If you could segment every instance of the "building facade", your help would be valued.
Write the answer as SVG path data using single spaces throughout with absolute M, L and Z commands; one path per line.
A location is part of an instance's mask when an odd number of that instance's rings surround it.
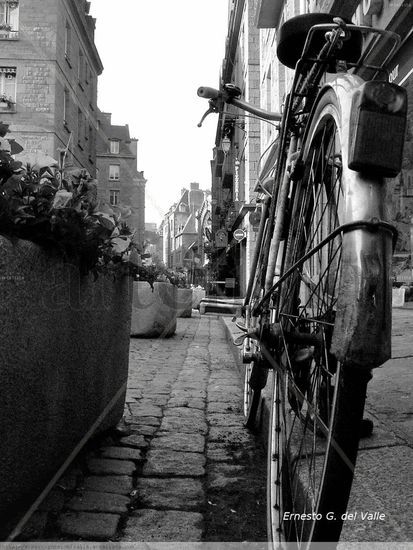
M 94 176 L 96 172 L 96 154 L 97 80 L 103 69 L 94 41 L 95 20 L 89 15 L 90 2 L 83 0 L 0 0 L 0 120 L 10 125 L 10 137 L 15 139 L 28 152 L 42 152 L 58 159 L 58 149 L 69 147 L 65 165 L 85 168 Z
M 98 171 L 98 195 L 100 200 L 111 208 L 121 214 L 130 228 L 135 231 L 135 241 L 143 250 L 145 237 L 145 190 L 146 180 L 142 171 L 137 171 L 137 140 L 130 137 L 128 125 L 113 125 L 111 121 L 111 114 L 99 112 L 98 117 L 97 151 L 96 155 Z
M 151 256 L 145 260 L 147 264 L 158 264 L 162 262 L 162 237 L 156 223 L 150 222 L 145 222 L 145 229 L 144 252 Z
M 250 262 L 254 247 L 257 226 L 249 222 L 249 217 L 257 208 L 254 191 L 260 157 L 260 121 L 231 106 L 226 106 L 224 112 L 219 115 L 212 165 L 212 221 L 213 239 L 210 254 L 210 281 L 217 293 L 230 296 L 241 295 L 245 292 Z M 255 25 L 257 0 L 237 0 L 229 3 L 229 26 L 225 53 L 220 78 L 220 84 L 233 83 L 241 89 L 243 98 L 258 107 L 260 102 L 259 32 Z M 243 229 L 245 237 L 240 240 L 234 239 L 234 232 L 238 229 Z
M 413 220 L 413 141 L 412 137 L 413 125 L 413 4 L 409 2 L 395 2 L 391 0 L 371 0 L 367 1 L 355 0 L 306 0 L 302 1 L 290 0 L 275 2 L 268 0 L 260 0 L 257 13 L 257 23 L 260 28 L 261 64 L 261 105 L 265 106 L 265 86 L 269 81 L 268 75 L 275 75 L 274 81 L 271 81 L 271 110 L 281 110 L 285 94 L 291 83 L 292 71 L 282 66 L 276 58 L 276 43 L 277 30 L 284 21 L 296 15 L 311 12 L 320 12 L 331 13 L 348 19 L 357 24 L 389 30 L 398 34 L 401 39 L 400 45 L 387 67 L 389 71 L 389 80 L 407 88 L 409 110 L 402 170 L 396 178 L 387 180 L 387 195 L 388 215 L 399 232 L 394 258 L 393 275 L 399 282 L 412 282 Z M 262 130 L 261 137 L 261 146 L 264 151 L 276 136 L 272 133 L 268 138 Z M 378 49 L 369 58 L 369 62 L 379 64 L 382 60 L 382 52 Z M 368 37 L 365 42 L 366 47 L 370 41 Z M 361 71 L 361 76 L 367 76 Z
M 388 66 L 391 81 L 406 87 L 409 101 L 409 112 L 402 172 L 398 177 L 387 181 L 389 216 L 399 231 L 394 264 L 394 276 L 401 281 L 412 282 L 413 219 L 413 113 L 413 4 L 409 2 L 395 2 L 391 0 L 231 0 L 229 4 L 230 14 L 225 56 L 221 72 L 221 85 L 230 81 L 241 89 L 243 99 L 266 110 L 280 113 L 292 81 L 293 72 L 279 63 L 276 54 L 278 29 L 283 22 L 297 15 L 312 12 L 330 13 L 350 19 L 355 23 L 391 30 L 401 35 L 401 45 Z M 212 268 L 216 279 L 236 278 L 237 292 L 243 296 L 248 276 L 250 260 L 260 216 L 260 185 L 271 179 L 277 144 L 278 125 L 256 120 L 227 105 L 218 120 L 212 167 L 212 218 L 213 246 L 211 254 Z M 243 228 L 245 236 L 238 244 L 233 238 L 236 228 Z
M 172 206 L 164 217 L 160 229 L 163 240 L 163 262 L 168 268 L 185 272 L 189 283 L 198 283 L 200 271 L 205 261 L 203 245 L 199 246 L 199 235 L 202 234 L 201 226 L 206 228 L 210 222 L 210 217 L 205 203 L 208 203 L 208 192 L 199 189 L 199 183 L 192 182 L 189 189 L 182 188 L 180 200 Z

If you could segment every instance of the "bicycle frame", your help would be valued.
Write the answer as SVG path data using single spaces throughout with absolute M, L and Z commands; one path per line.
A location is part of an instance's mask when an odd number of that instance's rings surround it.
M 348 152 L 351 142 L 351 117 L 353 100 L 365 81 L 354 74 L 343 74 L 336 77 L 322 88 L 314 102 L 315 107 L 324 93 L 330 89 L 334 90 L 339 103 L 341 119 L 338 123 L 342 131 L 343 155 L 344 218 L 342 222 L 343 248 L 352 252 L 343 258 L 341 278 L 342 291 L 337 305 L 336 322 L 331 351 L 343 363 L 349 362 L 366 369 L 376 368 L 391 357 L 391 267 L 392 245 L 396 231 L 388 221 L 384 210 L 385 198 L 384 178 L 377 175 L 366 175 L 348 168 Z M 292 113 L 294 96 L 290 94 L 281 127 L 281 143 L 278 163 L 279 169 L 274 179 L 272 204 L 268 211 L 269 223 L 273 223 L 272 239 L 267 241 L 265 256 L 268 260 L 265 279 L 265 297 L 252 310 L 252 316 L 262 314 L 264 306 L 278 285 L 273 283 L 276 263 L 279 252 L 287 198 L 291 183 L 291 174 L 297 161 L 307 154 L 301 143 L 311 143 L 311 136 L 305 135 L 311 123 L 311 114 L 305 125 L 305 130 L 297 135 L 291 134 L 284 168 L 282 158 L 288 123 Z M 318 25 L 311 30 L 304 49 L 305 53 L 311 38 L 311 32 L 332 26 Z M 394 34 L 379 30 L 378 34 L 389 34 L 394 41 L 391 53 L 396 47 L 399 39 Z M 303 62 L 302 58 L 297 65 L 297 70 L 292 90 L 298 86 L 299 67 Z M 369 65 L 368 68 L 379 73 L 383 68 Z M 377 232 L 380 236 L 380 246 L 377 248 Z M 255 273 L 256 265 L 254 260 L 251 278 Z M 251 284 L 244 303 L 248 303 Z M 365 27 L 357 27 L 363 30 L 372 30 Z M 270 324 L 274 323 L 275 319 L 271 319 Z M 355 67 L 362 66 L 359 62 Z M 316 63 L 315 69 L 320 69 Z M 322 78 L 320 74 L 315 79 Z
M 236 88 L 231 85 L 222 92 L 208 88 L 199 88 L 198 95 L 211 98 L 207 113 L 221 111 L 225 102 L 268 121 L 280 121 L 279 152 L 269 203 L 265 204 L 244 305 L 251 305 L 250 311 L 251 317 L 268 315 L 268 303 L 279 282 L 274 283 L 275 267 L 280 251 L 286 204 L 290 188 L 295 183 L 292 174 L 306 153 L 302 145 L 312 140 L 308 134 L 315 108 L 326 91 L 333 89 L 338 100 L 341 120 L 337 122 L 342 131 L 343 153 L 344 217 L 341 228 L 346 250 L 353 251 L 343 258 L 341 281 L 342 289 L 337 307 L 337 320 L 332 343 L 332 351 L 340 361 L 358 364 L 370 369 L 379 365 L 390 358 L 391 350 L 390 334 L 391 328 L 391 287 L 390 278 L 392 243 L 396 232 L 386 218 L 384 207 L 384 178 L 377 174 L 361 173 L 348 168 L 348 152 L 351 142 L 351 120 L 353 101 L 365 81 L 354 74 L 340 74 L 323 86 L 313 101 L 305 125 L 291 132 L 291 120 L 302 108 L 306 91 L 317 89 L 325 71 L 328 54 L 344 32 L 341 19 L 335 25 L 327 24 L 315 25 L 309 31 L 301 58 L 297 64 L 291 92 L 288 96 L 283 114 L 265 111 L 239 99 Z M 381 66 L 373 66 L 366 63 L 366 59 L 382 35 L 388 36 L 393 43 L 386 57 L 386 63 L 399 44 L 399 37 L 393 32 L 361 26 L 351 26 L 352 30 L 374 34 L 370 45 L 357 63 L 351 63 L 350 67 L 357 70 L 363 67 L 373 71 L 376 76 L 386 70 Z M 261 253 L 266 267 L 264 296 L 258 303 L 250 304 L 254 277 Z M 333 34 L 317 58 L 306 58 L 314 34 L 321 31 Z M 381 245 L 377 247 L 376 233 L 379 233 Z M 270 323 L 277 321 L 272 317 Z

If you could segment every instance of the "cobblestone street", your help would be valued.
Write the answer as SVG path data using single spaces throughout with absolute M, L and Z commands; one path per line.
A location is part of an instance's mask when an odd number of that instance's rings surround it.
M 221 321 L 214 315 L 179 320 L 176 335 L 169 339 L 131 339 L 130 368 L 124 426 L 101 441 L 96 441 L 85 450 L 52 490 L 22 529 L 16 540 L 56 541 L 60 540 L 115 541 L 262 541 L 266 540 L 265 487 L 265 454 L 261 443 L 243 427 L 242 401 L 243 395 L 242 383 Z

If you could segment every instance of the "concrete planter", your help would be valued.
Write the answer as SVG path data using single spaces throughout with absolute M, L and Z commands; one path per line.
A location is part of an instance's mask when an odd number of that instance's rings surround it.
M 138 282 L 133 282 L 133 297 L 131 331 L 131 336 L 138 337 L 170 337 L 175 333 L 176 329 L 177 307 L 177 287 L 169 283 L 163 282 L 155 282 L 153 291 L 148 282 Z
M 405 303 L 405 299 L 406 287 L 402 287 L 398 288 L 393 288 L 392 291 L 392 307 L 404 307 Z
M 117 281 L 101 275 L 95 283 L 92 276 L 80 277 L 78 266 L 51 256 L 32 243 L 20 240 L 13 244 L 0 235 L 0 380 L 1 394 L 0 419 L 1 444 L 0 461 L 0 514 L 4 526 L 6 516 L 12 517 L 14 511 L 27 509 L 30 499 L 38 495 L 58 469 L 63 466 L 74 449 L 85 443 L 90 436 L 117 424 L 123 413 L 128 372 L 129 338 L 132 290 L 131 280 L 125 277 Z
M 187 318 L 191 317 L 192 313 L 193 290 L 186 288 L 177 288 L 177 313 L 178 317 Z
M 195 288 L 194 287 L 193 292 L 192 309 L 199 309 L 201 301 L 205 298 L 206 294 L 205 290 L 201 288 Z

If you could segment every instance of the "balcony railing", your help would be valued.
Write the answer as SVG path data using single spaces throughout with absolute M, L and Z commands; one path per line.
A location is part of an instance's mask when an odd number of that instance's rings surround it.
M 19 39 L 19 31 L 17 30 L 10 30 L 6 28 L 1 29 L 3 28 L 0 27 L 0 40 L 5 40 L 3 39 L 10 40 L 15 40 Z

